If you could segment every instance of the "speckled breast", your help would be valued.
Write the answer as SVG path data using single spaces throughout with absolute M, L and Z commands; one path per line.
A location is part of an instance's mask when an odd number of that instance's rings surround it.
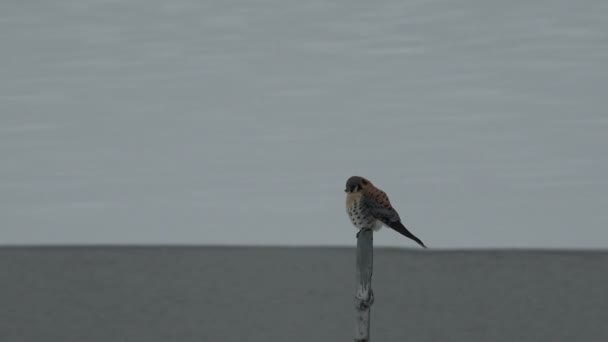
M 381 228 L 382 224 L 371 215 L 368 210 L 363 203 L 360 194 L 355 193 L 347 195 L 346 208 L 347 214 L 355 228 L 359 230 L 364 229 L 370 229 L 377 230 Z

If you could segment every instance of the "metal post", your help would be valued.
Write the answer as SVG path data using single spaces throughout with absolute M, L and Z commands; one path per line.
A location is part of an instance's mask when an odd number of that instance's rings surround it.
M 365 229 L 360 231 L 357 238 L 356 267 L 356 280 L 357 286 L 355 294 L 356 321 L 355 330 L 355 341 L 360 342 L 370 342 L 370 326 L 371 306 L 374 301 L 374 297 L 371 285 L 372 281 L 373 265 L 373 231 Z

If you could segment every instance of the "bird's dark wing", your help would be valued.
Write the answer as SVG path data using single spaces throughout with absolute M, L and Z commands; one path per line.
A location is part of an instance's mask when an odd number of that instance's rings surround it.
M 365 206 L 369 211 L 371 215 L 389 227 L 401 234 L 413 240 L 423 247 L 426 248 L 423 242 L 409 231 L 401 222 L 399 215 L 395 209 L 391 205 L 387 195 L 380 189 L 375 188 L 367 191 L 366 192 L 363 197 L 363 202 Z
M 371 189 L 366 189 L 363 195 L 363 203 L 369 211 L 372 216 L 388 225 L 386 222 L 396 222 L 400 221 L 399 215 L 395 209 L 391 205 L 387 195 L 382 190 L 375 188 Z

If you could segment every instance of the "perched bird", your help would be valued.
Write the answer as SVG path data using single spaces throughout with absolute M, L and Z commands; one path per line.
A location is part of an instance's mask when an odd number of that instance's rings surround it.
M 345 192 L 347 193 L 346 200 L 346 207 L 347 213 L 352 223 L 359 231 L 366 229 L 377 231 L 384 225 L 415 241 L 422 247 L 426 248 L 423 242 L 409 231 L 401 222 L 399 215 L 396 210 L 392 207 L 386 193 L 376 187 L 368 180 L 362 177 L 356 176 L 352 176 L 347 180 Z

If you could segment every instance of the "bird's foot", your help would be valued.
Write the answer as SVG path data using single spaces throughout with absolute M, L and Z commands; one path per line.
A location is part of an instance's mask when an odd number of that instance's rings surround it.
M 356 234 L 356 238 L 359 238 L 360 235 L 364 230 L 371 231 L 371 229 L 363 228 L 364 229 L 360 229 Z

